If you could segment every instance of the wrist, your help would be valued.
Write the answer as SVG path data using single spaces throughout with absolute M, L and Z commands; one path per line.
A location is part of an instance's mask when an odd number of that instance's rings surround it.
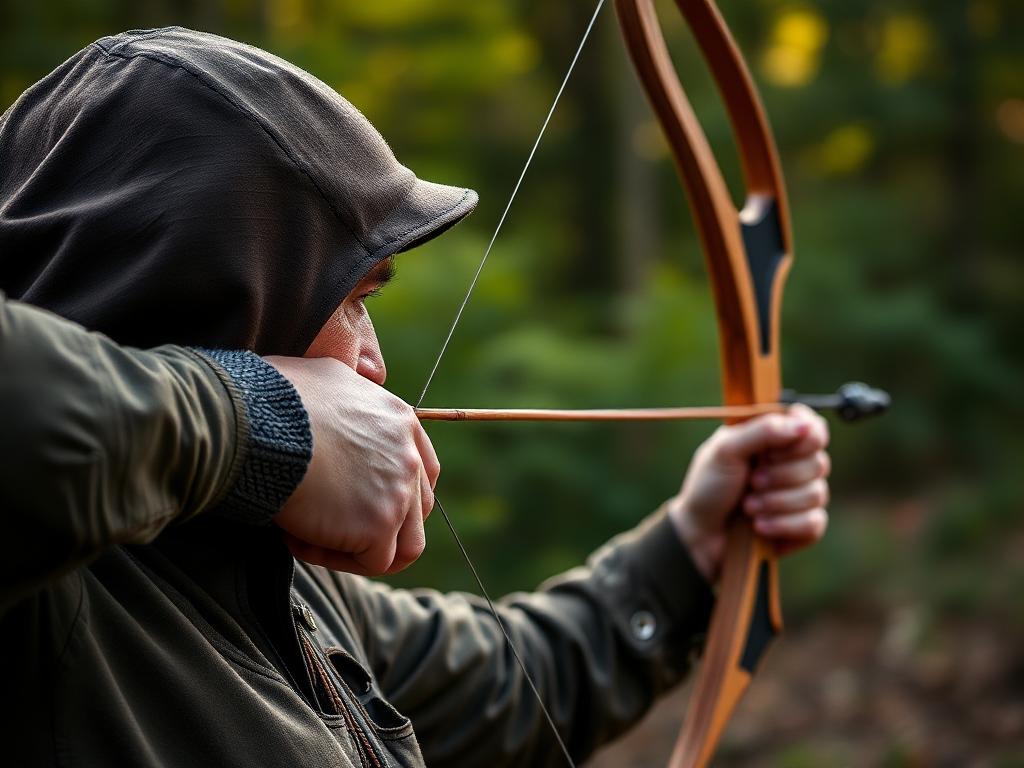
M 708 532 L 699 525 L 695 515 L 681 494 L 668 501 L 668 516 L 679 539 L 688 550 L 696 568 L 709 583 L 714 583 L 718 578 L 721 559 L 725 544 L 725 532 Z

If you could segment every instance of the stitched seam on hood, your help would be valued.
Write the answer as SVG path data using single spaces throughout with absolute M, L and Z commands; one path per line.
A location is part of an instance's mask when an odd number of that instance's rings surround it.
M 463 189 L 461 197 L 449 207 L 439 212 L 424 223 L 402 232 L 381 244 L 375 253 L 379 252 L 390 245 L 411 235 L 415 235 L 427 230 L 439 220 L 445 217 L 463 204 L 472 190 Z M 401 199 L 399 203 L 395 205 L 389 215 L 392 214 L 407 202 L 416 188 L 415 182 Z M 416 181 L 423 183 L 418 177 Z

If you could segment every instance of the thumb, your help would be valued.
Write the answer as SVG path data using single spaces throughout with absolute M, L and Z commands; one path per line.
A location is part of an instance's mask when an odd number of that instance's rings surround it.
M 799 440 L 807 433 L 809 426 L 805 421 L 785 414 L 768 414 L 734 425 L 722 428 L 719 440 L 718 450 L 721 456 L 729 460 L 748 462 L 756 456 L 768 450 L 788 447 Z

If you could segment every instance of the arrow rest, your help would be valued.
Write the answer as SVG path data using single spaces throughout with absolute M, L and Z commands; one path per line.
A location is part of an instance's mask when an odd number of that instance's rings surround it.
M 779 401 L 785 404 L 800 403 L 819 411 L 834 411 L 843 421 L 854 422 L 885 413 L 891 405 L 891 397 L 886 391 L 872 387 L 862 382 L 849 382 L 840 387 L 836 393 L 828 395 L 804 395 L 788 389 L 783 391 Z

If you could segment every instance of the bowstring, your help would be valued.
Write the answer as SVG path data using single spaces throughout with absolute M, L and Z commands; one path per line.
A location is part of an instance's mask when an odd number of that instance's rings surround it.
M 542 138 L 547 128 L 601 10 L 606 0 L 598 0 L 597 4 L 569 66 L 534 142 L 507 203 L 480 261 L 463 299 L 459 306 L 440 350 L 414 407 L 419 408 L 422 404 L 457 327 L 475 289 L 498 235 L 502 228 L 527 172 L 534 158 Z
M 604 4 L 606 0 L 598 0 L 578 46 L 538 133 L 505 207 L 449 328 L 447 334 L 423 387 L 415 407 L 421 406 L 479 280 L 495 242 L 505 222 L 541 141 Z M 575 768 L 575 764 L 553 718 L 505 624 L 500 617 L 492 600 L 468 552 L 436 494 L 435 503 L 460 551 L 491 613 L 533 694 L 568 765 Z
M 575 768 L 575 764 L 542 697 L 504 623 L 499 617 L 494 603 L 483 583 L 466 549 L 439 499 L 435 495 L 435 505 L 441 513 L 476 582 L 478 587 L 488 606 L 489 610 L 501 631 L 508 647 L 511 651 L 541 709 L 544 716 L 569 766 Z

